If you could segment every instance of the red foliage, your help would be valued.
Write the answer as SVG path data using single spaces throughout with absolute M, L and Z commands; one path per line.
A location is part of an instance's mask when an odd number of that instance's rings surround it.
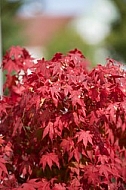
M 0 189 L 5 190 L 52 190 L 98 190 L 105 189 L 118 190 L 126 188 L 126 95 L 126 73 L 123 69 L 122 65 L 113 60 L 108 59 L 106 65 L 98 65 L 91 71 L 87 70 L 88 63 L 84 56 L 77 50 L 71 51 L 65 56 L 59 53 L 54 56 L 52 60 L 47 61 L 43 59 L 39 60 L 34 65 L 34 61 L 25 49 L 18 47 L 13 47 L 5 56 L 3 62 L 3 69 L 7 69 L 7 79 L 4 86 L 4 90 L 8 89 L 9 94 L 0 101 Z

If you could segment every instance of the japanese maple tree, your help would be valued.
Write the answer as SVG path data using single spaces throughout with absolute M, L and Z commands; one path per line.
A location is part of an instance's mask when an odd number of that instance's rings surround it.
M 65 55 L 58 53 L 50 60 L 41 59 L 36 61 L 32 58 L 26 49 L 19 47 L 12 47 L 5 55 L 3 61 L 3 69 L 6 70 L 6 81 L 3 89 L 9 93 L 3 96 L 0 102 L 0 189 L 5 190 L 85 190 L 122 190 L 126 188 L 126 72 L 121 64 L 111 59 L 107 59 L 106 65 L 98 65 L 92 70 L 88 70 L 88 62 L 79 50 L 74 50 Z

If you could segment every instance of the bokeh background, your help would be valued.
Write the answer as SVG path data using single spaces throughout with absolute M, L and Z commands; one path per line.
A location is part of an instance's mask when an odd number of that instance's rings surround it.
M 126 63 L 126 52 L 125 54 L 126 46 L 126 0 L 0 0 L 1 8 L 1 22 L 2 44 L 1 42 L 2 50 L 2 55 L 13 45 L 19 45 L 27 48 L 34 57 L 39 58 L 44 57 L 50 59 L 56 52 L 60 52 L 65 53 L 73 49 L 78 48 L 91 62 L 91 67 L 99 63 L 103 64 L 106 62 L 106 58 L 109 57 L 113 58 L 121 62 Z

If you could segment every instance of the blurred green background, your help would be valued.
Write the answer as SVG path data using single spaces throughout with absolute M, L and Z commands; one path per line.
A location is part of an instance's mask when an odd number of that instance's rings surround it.
M 110 52 L 110 54 L 113 58 L 123 62 L 126 63 L 126 52 L 125 54 L 126 46 L 126 0 L 111 0 L 114 4 L 117 9 L 118 12 L 118 16 L 116 20 L 111 23 L 111 30 L 109 34 L 106 39 L 106 46 Z
M 22 28 L 20 24 L 16 19 L 16 14 L 17 10 L 21 7 L 22 3 L 22 1 L 14 1 L 2 0 L 0 1 L 1 5 L 1 21 L 2 43 L 2 50 L 3 54 L 13 45 L 23 45 L 23 43 Z
M 109 31 L 103 39 L 96 43 L 90 43 L 85 39 L 78 33 L 76 28 L 71 24 L 76 18 L 76 16 L 72 18 L 70 22 L 66 23 L 66 25 L 62 28 L 57 29 L 45 44 L 41 46 L 42 55 L 48 59 L 50 59 L 56 52 L 60 52 L 65 53 L 72 49 L 77 48 L 82 51 L 85 56 L 91 61 L 93 66 L 98 63 L 96 62 L 100 62 L 104 64 L 105 60 L 102 60 L 106 57 L 111 57 L 126 64 L 126 54 L 125 52 L 126 46 L 126 2 L 125 0 L 109 0 L 113 5 L 117 13 L 116 17 L 109 25 Z M 28 44 L 27 42 L 29 34 L 25 35 L 26 24 L 24 20 L 20 18 L 18 11 L 22 8 L 23 4 L 30 3 L 30 0 L 1 0 L 1 19 L 2 23 L 1 27 L 2 33 L 2 51 L 4 56 L 6 51 L 13 45 L 19 45 L 23 46 L 27 48 Z M 42 19 L 43 13 L 41 15 L 40 10 L 35 14 L 36 20 L 40 15 Z M 45 7 L 45 1 L 40 1 L 43 5 L 43 11 Z M 97 30 L 97 32 L 100 37 L 100 32 Z M 98 11 L 94 9 L 92 7 L 92 11 Z M 40 28 L 42 34 L 43 30 L 44 29 Z M 99 18 L 101 16 L 99 13 Z M 95 2 L 98 0 L 94 0 Z M 101 2 L 104 0 L 100 0 Z

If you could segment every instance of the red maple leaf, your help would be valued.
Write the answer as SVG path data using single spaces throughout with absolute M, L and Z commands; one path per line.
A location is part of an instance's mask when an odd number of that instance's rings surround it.
M 74 190 L 72 189 L 77 190 L 79 190 L 77 189 L 82 190 L 81 186 L 80 188 L 81 182 L 80 184 L 80 179 L 77 179 L 80 177 L 74 177 L 76 178 L 72 179 L 70 185 L 68 189 L 70 190 Z
M 49 122 L 47 126 L 45 128 L 43 134 L 43 139 L 48 133 L 51 140 L 53 139 L 54 131 L 54 127 L 52 122 Z
M 8 71 L 9 75 L 10 73 L 11 75 L 12 71 L 19 71 L 19 68 L 16 62 L 10 59 L 11 60 L 9 60 L 6 62 L 4 62 L 4 69 Z
M 4 100 L 0 100 L 0 116 L 2 113 L 6 113 L 6 109 L 8 106 L 7 102 Z
M 36 184 L 35 186 L 32 182 L 32 184 L 28 183 L 24 183 L 21 187 L 15 189 L 18 190 L 36 190 Z
M 23 54 L 23 48 L 22 48 L 19 46 L 14 47 L 16 46 L 12 46 L 9 52 L 9 54 L 10 58 L 15 59 L 19 59 Z
M 104 164 L 108 163 L 109 159 L 108 156 L 104 155 L 101 155 L 101 153 L 98 157 L 98 162 L 102 163 L 100 164 Z
M 53 76 L 57 74 L 59 74 L 59 73 L 61 70 L 61 64 L 62 63 L 58 62 L 54 64 L 53 69 Z
M 2 179 L 2 175 L 3 173 L 8 174 L 8 172 L 5 164 L 6 162 L 2 156 L 0 156 L 0 179 Z
M 87 178 L 89 183 L 93 183 L 94 184 L 99 183 L 99 178 L 98 174 L 99 176 L 99 171 L 97 167 L 94 165 L 91 164 L 84 167 L 85 174 L 86 179 Z
M 20 95 L 22 94 L 25 89 L 25 87 L 19 84 L 17 85 L 12 87 L 12 91 L 17 94 Z
M 60 184 L 55 184 L 53 188 L 51 189 L 54 190 L 66 190 L 65 186 L 63 185 L 65 184 L 62 184 L 58 183 Z
M 97 165 L 99 166 L 97 167 L 99 171 L 100 176 L 105 176 L 108 181 L 109 178 L 109 174 L 112 174 L 112 171 L 109 165 L 105 164 L 107 165 L 102 164 L 101 165 Z
M 30 180 L 25 183 L 24 183 L 19 187 L 14 189 L 17 190 L 37 190 L 35 189 L 40 190 L 46 190 L 44 189 L 48 190 L 52 190 L 50 188 L 50 182 L 46 181 L 47 180 L 42 179 L 42 181 L 38 181 L 37 179 L 32 179 Z
M 20 133 L 23 126 L 22 122 L 20 117 L 16 117 L 15 122 L 15 124 L 13 130 L 12 136 L 16 136 L 15 135 L 18 131 Z
M 30 57 L 29 53 L 25 49 L 18 46 L 16 47 L 12 46 L 10 50 L 4 58 L 3 61 L 3 68 L 9 72 L 7 73 L 12 73 L 10 72 L 14 71 L 18 72 L 22 70 L 21 69 L 25 71 L 26 70 L 31 68 L 34 67 L 33 60 L 32 62 L 33 58 Z
M 78 163 L 80 160 L 80 156 L 81 158 L 80 153 L 78 149 L 78 147 L 77 147 L 75 148 L 74 148 L 72 152 L 69 153 L 69 159 L 70 161 L 73 156 L 76 160 Z
M 36 65 L 34 64 L 32 59 L 25 59 L 23 65 L 23 70 L 26 71 L 27 71 L 28 68 L 30 72 L 31 71 L 33 71 L 31 69 Z
M 71 93 L 71 95 L 72 105 L 75 106 L 78 104 L 79 105 L 82 107 L 85 107 L 84 101 L 81 99 L 81 92 L 77 90 L 73 90 Z
M 99 101 L 100 101 L 100 92 L 99 94 L 98 89 L 96 85 L 95 87 L 91 88 L 90 88 L 89 92 L 89 96 L 90 96 L 92 100 Z
M 79 132 L 78 132 L 76 136 L 78 139 L 78 143 L 82 141 L 84 146 L 85 146 L 86 149 L 88 142 L 93 145 L 92 138 L 92 134 L 90 134 L 90 131 L 81 131 Z
M 43 155 L 40 161 L 40 165 L 41 163 L 44 171 L 47 164 L 50 168 L 50 170 L 52 166 L 54 163 L 59 167 L 57 168 L 61 167 L 59 165 L 58 155 L 57 155 L 54 153 L 48 153 L 45 155 Z
M 75 124 L 78 126 L 79 122 L 79 120 L 78 116 L 76 112 L 73 112 L 73 116 Z
M 62 144 L 60 144 L 63 149 L 63 150 L 68 152 L 72 149 L 74 148 L 74 143 L 72 139 L 68 137 L 68 139 L 63 139 L 61 143 Z
M 67 83 L 64 87 L 64 95 L 67 96 L 69 92 L 70 94 L 72 90 L 72 87 L 69 85 Z
M 59 83 L 55 83 L 55 85 L 54 83 L 52 87 L 50 87 L 50 89 L 51 95 L 55 105 L 57 108 L 58 102 L 58 100 L 60 96 L 59 97 L 60 88 L 61 90 L 61 85 Z

